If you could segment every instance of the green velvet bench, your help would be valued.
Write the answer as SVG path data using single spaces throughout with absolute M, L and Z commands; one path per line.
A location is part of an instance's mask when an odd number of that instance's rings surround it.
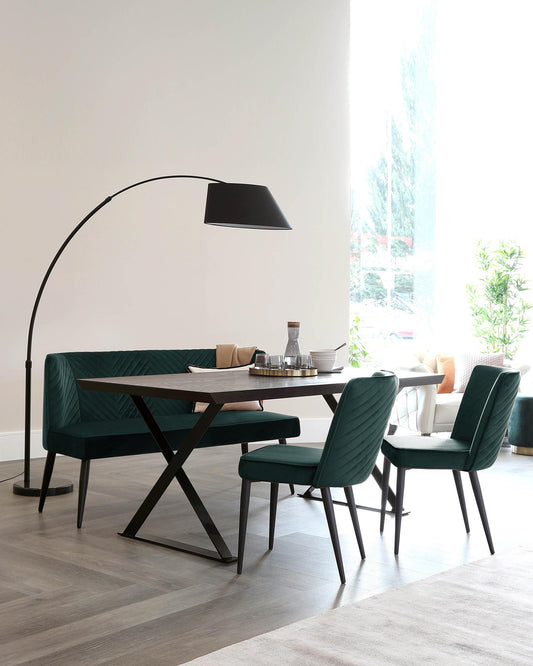
M 45 362 L 44 383 L 43 448 L 48 450 L 38 511 L 42 512 L 57 453 L 81 460 L 78 503 L 77 526 L 81 527 L 89 478 L 90 460 L 150 453 L 160 451 L 129 396 L 81 390 L 76 380 L 80 378 L 169 374 L 187 372 L 187 366 L 216 367 L 216 349 L 192 349 L 188 350 L 157 350 L 55 353 L 47 355 Z M 286 439 L 300 435 L 300 423 L 297 417 L 265 411 L 239 411 L 220 411 L 197 448 L 241 443 L 241 451 L 247 453 L 249 442 L 277 440 L 284 444 Z M 193 412 L 193 402 L 147 397 L 146 402 L 171 446 L 175 451 L 202 414 Z

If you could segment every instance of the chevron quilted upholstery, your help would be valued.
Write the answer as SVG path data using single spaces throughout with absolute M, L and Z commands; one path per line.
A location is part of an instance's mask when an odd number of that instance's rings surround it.
M 195 349 L 191 350 L 157 350 L 90 352 L 75 352 L 47 355 L 45 362 L 45 411 L 49 428 L 78 421 L 89 421 L 108 420 L 138 417 L 138 412 L 128 396 L 116 394 L 109 394 L 82 390 L 77 385 L 75 379 L 111 376 L 128 376 L 175 373 L 186 372 L 186 366 L 192 363 L 207 367 L 216 365 L 216 351 L 212 349 Z M 155 416 L 190 412 L 193 407 L 191 402 L 157 399 L 147 399 L 148 405 Z
M 495 461 L 501 446 L 510 419 L 520 382 L 520 371 L 498 367 L 478 365 L 474 369 L 465 391 L 450 439 L 433 438 L 410 435 L 406 436 L 386 436 L 382 448 L 384 455 L 396 466 L 406 468 L 431 469 L 454 469 L 460 471 L 478 471 L 491 466 Z
M 335 412 L 325 444 L 323 454 L 312 485 L 317 488 L 337 486 L 349 486 L 359 484 L 368 478 L 376 462 L 390 417 L 398 387 L 398 381 L 395 375 L 386 374 L 367 378 L 359 378 L 348 383 L 342 394 Z
M 503 367 L 478 365 L 474 369 L 471 374 L 470 378 L 458 411 L 452 434 L 452 438 L 472 442 L 481 416 L 488 398 L 498 377 L 504 371 Z
M 480 420 L 472 441 L 469 457 L 467 463 L 467 471 L 486 469 L 495 462 L 507 429 L 520 384 L 520 371 L 503 370 L 496 379 L 483 410 Z M 491 369 L 487 366 L 478 366 L 478 368 Z
M 368 478 L 376 462 L 397 392 L 398 381 L 395 375 L 389 373 L 378 376 L 352 379 L 345 387 L 334 415 L 323 451 L 311 447 L 270 445 L 241 456 L 239 471 L 241 477 L 249 480 L 312 485 L 317 488 L 328 487 L 343 487 L 359 484 Z
M 129 397 L 124 395 L 83 390 L 77 386 L 76 378 L 178 373 L 185 372 L 189 364 L 213 368 L 216 364 L 216 349 L 191 349 L 186 350 L 155 350 L 57 353 L 47 355 L 45 362 L 43 428 L 43 445 L 45 449 L 82 459 L 100 458 L 156 451 L 157 447 Z M 293 437 L 300 435 L 299 418 L 268 412 L 235 412 L 219 413 L 199 446 L 208 446 Z M 178 447 L 187 432 L 200 416 L 192 414 L 192 402 L 147 398 L 147 403 L 174 448 Z

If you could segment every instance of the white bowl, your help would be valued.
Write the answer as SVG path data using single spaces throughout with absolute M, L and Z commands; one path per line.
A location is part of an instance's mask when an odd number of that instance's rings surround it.
M 336 350 L 317 350 L 315 351 L 310 351 L 313 366 L 320 372 L 327 372 L 331 370 L 335 367 L 336 357 Z

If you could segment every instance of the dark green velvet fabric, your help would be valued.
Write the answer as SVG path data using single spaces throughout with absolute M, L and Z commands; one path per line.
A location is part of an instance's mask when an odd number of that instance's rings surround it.
M 484 377 L 488 384 L 493 378 L 493 384 L 484 407 L 481 411 L 479 422 L 472 439 L 466 471 L 476 471 L 488 468 L 494 463 L 500 450 L 509 422 L 520 384 L 520 371 L 500 368 L 501 372 L 498 377 L 493 373 L 494 368 L 487 366 L 476 366 L 472 375 Z M 456 438 L 458 430 L 458 421 L 462 416 L 460 407 L 455 426 L 451 436 Z M 467 402 L 465 409 L 469 408 Z
M 70 425 L 48 433 L 48 450 L 82 459 L 92 459 L 154 452 L 159 450 L 141 418 L 102 421 L 88 421 Z M 261 411 L 229 411 L 219 412 L 197 448 L 204 447 L 294 437 L 300 435 L 299 420 L 295 417 Z M 164 415 L 158 418 L 158 423 L 172 447 L 176 450 L 202 414 L 190 414 Z
M 43 434 L 44 447 L 47 448 L 47 434 L 49 430 L 55 430 L 74 423 L 138 418 L 139 415 L 129 396 L 83 390 L 76 384 L 76 379 L 113 376 L 128 376 L 175 373 L 186 372 L 186 366 L 192 364 L 210 367 L 216 365 L 216 349 L 194 349 L 192 350 L 148 350 L 93 352 L 74 352 L 48 355 L 45 360 Z M 147 398 L 146 402 L 156 418 L 165 415 L 183 414 L 192 412 L 192 402 Z
M 192 350 L 159 350 L 104 352 L 76 352 L 48 355 L 45 362 L 43 445 L 46 450 L 82 459 L 93 459 L 159 451 L 129 396 L 83 390 L 76 384 L 76 378 L 177 373 L 186 371 L 186 366 L 190 364 L 212 367 L 216 365 L 216 349 L 196 349 Z M 199 446 L 211 446 L 294 437 L 300 434 L 299 418 L 263 411 L 228 411 L 218 413 L 211 427 L 202 440 Z M 171 445 L 176 448 L 201 415 L 192 413 L 192 402 L 147 398 L 147 403 Z
M 277 444 L 263 447 L 242 456 L 239 465 L 239 475 L 243 478 L 254 481 L 262 481 L 311 485 L 322 454 L 322 449 L 303 446 Z
M 250 480 L 311 485 L 317 488 L 351 486 L 366 480 L 374 467 L 388 422 L 397 391 L 398 381 L 394 374 L 380 372 L 379 376 L 352 379 L 345 387 L 334 415 L 323 450 L 301 446 L 267 446 L 242 456 L 239 466 L 240 477 Z
M 381 451 L 396 467 L 428 469 L 455 469 L 461 471 L 477 471 L 491 466 L 498 455 L 509 421 L 520 382 L 520 372 L 498 367 L 478 365 L 474 369 L 462 399 L 450 440 L 436 437 L 408 436 L 385 436 Z
M 509 444 L 522 447 L 533 447 L 533 396 L 523 395 L 519 395 L 516 400 L 509 424 L 508 436 Z
M 387 374 L 366 378 L 359 378 L 348 383 L 342 395 L 332 421 L 325 444 L 322 458 L 312 485 L 317 488 L 328 487 L 342 487 L 356 485 L 366 480 L 374 467 L 383 439 L 384 434 L 388 427 L 391 411 L 398 391 L 398 381 L 395 375 Z
M 426 469 L 464 469 L 470 448 L 470 443 L 457 440 L 411 435 L 405 436 L 385 436 L 382 446 L 382 452 L 391 463 L 399 467 Z

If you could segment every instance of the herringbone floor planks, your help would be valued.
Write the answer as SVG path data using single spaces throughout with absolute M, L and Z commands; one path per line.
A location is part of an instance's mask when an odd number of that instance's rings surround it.
M 368 558 L 361 564 L 347 509 L 336 508 L 348 584 L 341 588 L 321 504 L 290 496 L 287 488 L 281 486 L 275 550 L 268 552 L 268 490 L 265 484 L 253 484 L 244 573 L 237 577 L 234 564 L 225 564 L 118 537 L 162 469 L 162 458 L 153 455 L 93 462 L 83 529 L 76 529 L 76 494 L 48 498 L 42 515 L 37 514 L 37 499 L 13 495 L 10 482 L 0 484 L 0 663 L 5 666 L 18 664 L 52 666 L 111 664 L 134 666 L 178 664 L 220 647 L 488 555 L 488 549 L 470 489 L 464 479 L 472 532 L 465 534 L 451 473 L 414 471 L 407 474 L 405 503 L 412 513 L 403 520 L 401 554 L 396 560 L 393 555 L 393 520 L 387 520 L 384 537 L 379 536 L 379 514 L 360 510 L 359 515 Z M 528 516 L 533 457 L 516 456 L 504 449 L 493 469 L 479 473 L 497 552 L 532 540 Z M 232 550 L 236 552 L 240 483 L 236 473 L 240 447 L 223 447 L 195 451 L 187 465 L 188 472 Z M 169 489 L 145 527 L 148 532 L 210 546 L 178 487 Z M 371 480 L 354 490 L 358 503 L 379 505 L 379 491 Z M 77 481 L 79 463 L 58 457 L 56 474 Z M 21 462 L 0 463 L 1 479 L 19 471 Z M 36 475 L 42 470 L 42 460 L 33 462 Z

